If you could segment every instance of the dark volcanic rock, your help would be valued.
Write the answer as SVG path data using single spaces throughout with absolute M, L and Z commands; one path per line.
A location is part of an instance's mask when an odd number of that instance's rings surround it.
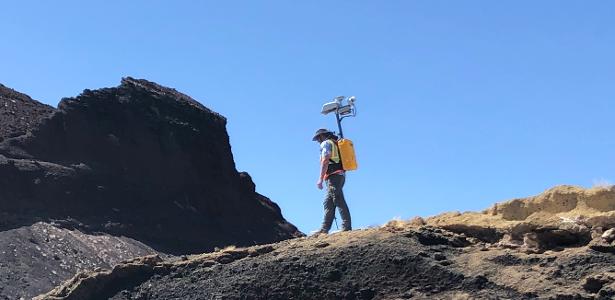
M 338 233 L 331 235 L 296 239 L 246 248 L 230 248 L 210 253 L 186 257 L 182 260 L 175 258 L 159 260 L 154 257 L 144 258 L 142 262 L 123 263 L 112 270 L 81 273 L 45 295 L 41 295 L 37 300 L 128 299 L 443 299 L 613 299 L 615 287 L 615 255 L 596 252 L 585 246 L 567 248 L 560 251 L 530 254 L 518 250 L 493 248 L 486 251 L 482 250 L 481 242 L 469 243 L 462 248 L 448 243 L 425 243 L 422 237 L 426 231 L 436 241 L 463 239 L 461 235 L 426 227 L 400 229 L 392 231 L 387 227 Z
M 119 87 L 87 91 L 75 98 L 65 98 L 60 102 L 58 110 L 35 129 L 24 128 L 32 133 L 7 139 L 0 143 L 0 210 L 7 215 L 1 225 L 5 230 L 40 220 L 58 220 L 64 226 L 131 237 L 162 251 L 174 253 L 200 252 L 227 245 L 249 245 L 276 241 L 300 235 L 296 228 L 284 220 L 277 205 L 255 191 L 254 184 L 248 175 L 236 172 L 226 129 L 226 119 L 185 95 L 148 81 L 125 78 Z
M 55 109 L 32 99 L 28 96 L 6 87 L 0 83 L 0 141 L 7 138 L 19 136 L 30 132 L 46 118 L 50 116 Z
M 100 268 L 110 268 L 125 260 L 140 256 L 158 253 L 146 245 L 137 241 L 124 237 L 116 237 L 106 234 L 90 235 L 74 230 L 62 229 L 47 223 L 36 223 L 32 225 L 0 232 L 0 299 L 28 299 L 57 285 L 78 272 Z
M 230 248 L 206 254 L 138 263 L 121 264 L 118 270 L 130 270 L 130 276 L 124 277 L 125 272 L 112 270 L 82 273 L 36 299 L 71 300 L 92 299 L 371 299 L 615 299 L 615 257 L 611 238 L 615 197 L 615 189 L 611 187 L 585 191 L 575 188 L 564 187 L 551 190 L 547 195 L 581 195 L 577 201 L 602 210 L 580 208 L 579 212 L 595 214 L 591 218 L 580 216 L 573 218 L 548 214 L 561 204 L 569 208 L 569 196 L 554 202 L 559 196 L 538 197 L 540 203 L 551 205 L 528 223 L 499 223 L 492 213 L 450 213 L 424 220 L 415 220 L 405 223 L 395 219 L 381 227 L 283 241 L 274 244 L 240 248 Z M 117 278 L 123 278 L 122 284 L 117 283 Z
M 412 231 L 390 233 L 377 230 L 359 230 L 314 238 L 302 238 L 266 246 L 259 246 L 245 249 L 232 249 L 191 257 L 184 261 L 167 261 L 154 264 L 141 263 L 141 271 L 131 274 L 132 286 L 112 284 L 109 279 L 119 276 L 115 270 L 82 274 L 37 299 L 75 300 L 84 299 L 166 299 L 400 299 L 412 297 L 412 299 L 533 299 L 513 289 L 496 284 L 486 277 L 469 278 L 463 269 L 452 266 L 444 266 L 436 259 L 420 256 L 419 252 L 433 252 L 436 248 L 452 256 L 460 254 L 459 248 L 446 245 L 424 245 L 419 239 L 420 231 Z M 88 278 L 86 286 L 76 278 Z M 317 247 L 321 243 L 328 243 L 328 247 Z M 434 237 L 443 233 L 433 232 Z M 220 257 L 230 258 L 221 262 Z M 265 247 L 270 251 L 260 251 Z
M 178 254 L 202 252 L 229 245 L 246 246 L 283 240 L 303 234 L 284 219 L 278 205 L 256 192 L 255 185 L 249 174 L 236 172 L 226 129 L 226 119 L 185 95 L 148 81 L 125 78 L 119 87 L 84 91 L 79 97 L 62 99 L 57 110 L 0 85 L 0 299 L 28 298 L 46 291 L 78 272 L 111 267 L 124 260 L 148 254 Z

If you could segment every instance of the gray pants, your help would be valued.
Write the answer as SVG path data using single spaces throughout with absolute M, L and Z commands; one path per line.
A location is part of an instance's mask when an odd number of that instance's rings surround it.
M 350 213 L 343 194 L 343 188 L 345 181 L 345 176 L 335 174 L 330 176 L 326 179 L 327 187 L 327 193 L 323 203 L 324 205 L 324 219 L 320 231 L 327 234 L 330 229 L 335 215 L 335 208 L 338 207 L 342 222 L 342 231 L 352 230 Z

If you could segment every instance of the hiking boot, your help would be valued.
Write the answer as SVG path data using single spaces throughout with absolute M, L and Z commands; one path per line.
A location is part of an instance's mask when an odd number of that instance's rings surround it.
M 321 231 L 317 231 L 315 232 L 308 237 L 317 237 L 329 234 L 326 232 Z

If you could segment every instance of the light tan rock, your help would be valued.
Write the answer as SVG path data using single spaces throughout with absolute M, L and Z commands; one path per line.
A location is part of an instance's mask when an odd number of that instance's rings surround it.
M 611 241 L 615 240 L 615 228 L 612 228 L 604 232 L 601 236 L 601 238 L 607 242 L 613 242 Z

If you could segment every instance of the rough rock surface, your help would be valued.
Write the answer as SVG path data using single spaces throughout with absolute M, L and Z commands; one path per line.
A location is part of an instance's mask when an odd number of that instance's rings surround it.
M 0 146 L 0 210 L 7 215 L 1 227 L 6 229 L 40 220 L 52 219 L 63 220 L 66 226 L 132 237 L 160 250 L 174 253 L 199 252 L 230 244 L 247 245 L 276 241 L 300 235 L 296 228 L 284 220 L 277 205 L 257 193 L 249 175 L 236 171 L 225 126 L 226 119 L 183 94 L 147 81 L 125 78 L 119 87 L 84 91 L 79 97 L 62 99 L 56 112 L 28 134 L 4 140 Z
M 538 196 L 498 203 L 483 212 L 447 213 L 426 219 L 425 224 L 444 228 L 478 238 L 486 242 L 494 243 L 499 241 L 512 247 L 516 244 L 540 250 L 547 250 L 562 247 L 586 245 L 605 230 L 615 227 L 615 186 L 599 187 L 588 189 L 571 186 L 559 186 L 548 190 Z
M 614 187 L 589 189 L 557 187 L 539 196 L 521 200 L 522 206 L 547 199 L 556 203 L 567 203 L 558 198 L 577 199 L 576 213 L 584 212 L 582 216 L 559 218 L 561 212 L 570 213 L 576 208 L 537 210 L 531 214 L 532 226 L 517 220 L 506 220 L 491 213 L 446 214 L 426 219 L 416 218 L 410 221 L 392 221 L 382 227 L 284 241 L 273 244 L 242 248 L 231 248 L 181 259 L 145 258 L 146 262 L 134 261 L 118 265 L 112 270 L 81 273 L 38 299 L 315 299 L 602 299 L 615 299 L 615 248 L 608 232 L 610 212 L 582 208 L 584 203 L 615 202 Z M 484 214 L 493 221 L 493 227 L 484 226 Z M 442 227 L 431 225 L 437 220 Z
M 0 232 L 0 299 L 28 299 L 45 291 L 71 277 L 76 273 L 97 268 L 110 268 L 124 260 L 157 252 L 146 245 L 134 240 L 124 237 L 115 237 L 107 234 L 89 235 L 76 230 L 62 229 L 47 223 L 36 223 L 32 225 Z
M 38 299 L 252 299 L 355 299 L 427 297 L 442 295 L 486 294 L 514 299 L 522 297 L 517 291 L 497 285 L 489 281 L 465 276 L 463 271 L 453 270 L 449 258 L 459 255 L 465 250 L 454 246 L 461 237 L 430 228 L 422 228 L 391 232 L 379 229 L 361 230 L 316 238 L 301 238 L 275 244 L 239 249 L 228 249 L 212 253 L 190 257 L 185 260 L 163 261 L 148 265 L 144 264 L 140 272 L 133 274 L 141 279 L 130 286 L 113 284 L 110 280 L 94 279 L 104 277 L 115 277 L 111 271 L 78 275 L 64 285 Z M 85 284 L 94 292 L 84 293 Z
M 43 120 L 51 115 L 55 109 L 49 106 L 32 99 L 28 96 L 0 84 L 0 141 L 10 137 L 14 137 L 26 134 L 38 126 Z
M 223 250 L 217 252 L 188 257 L 184 260 L 165 260 L 149 258 L 146 262 L 130 262 L 116 266 L 113 270 L 80 274 L 48 294 L 39 296 L 38 300 L 81 299 L 311 299 L 540 299 L 612 299 L 613 294 L 615 255 L 595 252 L 587 247 L 568 248 L 558 252 L 549 251 L 541 254 L 528 254 L 518 249 L 492 248 L 485 250 L 482 244 L 470 241 L 467 237 L 444 230 L 427 226 L 418 227 L 369 229 L 312 238 L 300 238 L 269 245 Z
M 85 91 L 75 98 L 63 98 L 56 110 L 0 85 L 0 229 L 0 255 L 7 255 L 0 269 L 0 298 L 17 299 L 42 293 L 81 270 L 112 266 L 120 261 L 151 253 L 183 254 L 204 252 L 228 245 L 247 246 L 278 241 L 303 235 L 284 219 L 278 205 L 256 192 L 254 183 L 248 174 L 236 170 L 226 129 L 226 119 L 185 95 L 149 81 L 125 78 L 119 87 Z M 41 230 L 78 233 L 80 237 L 70 233 L 62 243 L 48 242 Z M 56 248 L 65 249 L 65 256 L 57 253 Z

